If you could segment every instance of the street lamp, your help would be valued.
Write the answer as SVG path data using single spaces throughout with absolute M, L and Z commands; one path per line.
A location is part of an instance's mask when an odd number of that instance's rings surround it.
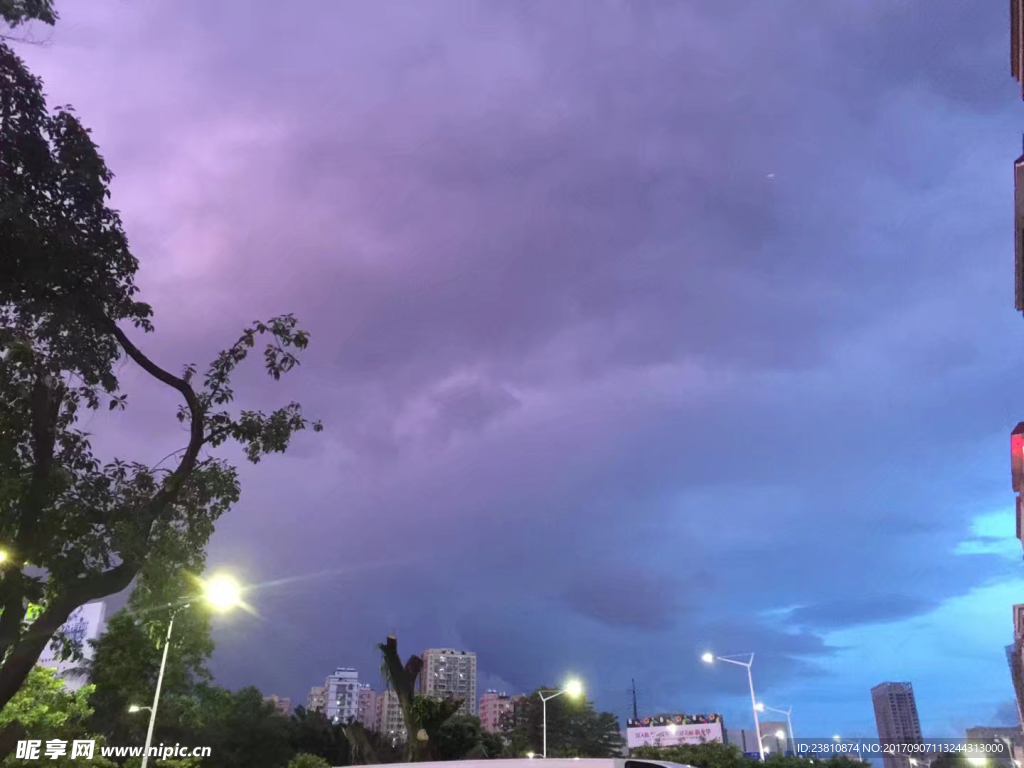
M 218 612 L 223 612 L 239 604 L 241 591 L 236 581 L 229 576 L 219 575 L 205 583 L 203 598 L 208 605 Z M 162 684 L 175 617 L 179 611 L 189 608 L 192 603 L 186 603 L 174 608 L 171 612 L 156 685 L 152 707 L 148 707 L 150 716 L 142 759 L 141 768 L 147 768 L 150 747 L 152 740 Z M 137 706 L 135 711 L 144 708 Z M 133 711 L 131 706 L 128 711 Z
M 769 711 L 785 715 L 787 720 L 788 736 L 790 747 L 795 757 L 796 751 L 795 739 L 793 731 L 791 719 L 792 707 L 790 707 L 785 710 L 769 707 L 759 702 L 757 705 L 758 711 Z
M 152 707 L 142 706 L 133 704 L 128 707 L 128 712 L 133 714 L 138 712 L 144 710 L 152 711 Z
M 715 660 L 744 667 L 746 668 L 751 696 L 753 715 L 759 750 L 760 759 L 763 763 L 765 759 L 765 754 L 761 738 L 758 714 L 758 706 L 754 689 L 751 669 L 754 658 L 754 653 L 742 655 L 748 657 L 747 661 L 738 661 L 736 656 L 715 656 L 709 652 L 705 652 L 701 658 L 704 663 L 713 664 Z
M 863 760 L 860 748 L 860 744 L 859 739 L 856 743 L 858 758 L 858 762 L 863 762 Z M 838 743 L 842 743 L 842 738 L 838 734 L 833 736 L 833 740 Z
M 543 732 L 542 757 L 547 758 L 547 728 L 546 707 L 547 701 L 555 698 L 563 694 L 566 694 L 574 698 L 579 697 L 583 692 L 582 682 L 576 680 L 569 680 L 562 689 L 551 691 L 537 691 L 542 702 L 543 722 Z

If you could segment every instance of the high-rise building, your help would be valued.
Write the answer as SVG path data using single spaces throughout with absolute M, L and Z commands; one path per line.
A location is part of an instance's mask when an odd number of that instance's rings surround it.
M 325 681 L 325 702 L 324 713 L 328 719 L 344 723 L 354 720 L 357 716 L 359 683 L 357 670 L 351 668 L 337 668 L 332 675 L 328 676 Z
M 89 641 L 97 639 L 105 630 L 105 602 L 96 602 L 83 605 L 74 610 L 58 632 L 66 638 L 77 648 L 81 655 L 81 659 L 61 659 L 61 648 L 48 643 L 40 655 L 38 662 L 41 666 L 51 668 L 63 679 L 65 687 L 70 690 L 77 690 L 88 682 L 88 663 L 93 655 L 93 648 Z
M 280 697 L 276 695 L 272 695 L 264 697 L 264 701 L 273 705 L 276 713 L 285 717 L 290 716 L 292 707 L 290 698 L 286 697 Z
M 450 649 L 428 649 L 421 654 L 423 665 L 419 680 L 419 689 L 422 694 L 442 699 L 460 698 L 463 702 L 458 713 L 475 715 L 477 711 L 476 689 L 477 659 L 475 653 Z
M 358 690 L 357 695 L 356 721 L 361 722 L 367 729 L 375 729 L 376 711 L 376 695 L 369 684 L 361 684 Z
M 1013 608 L 1014 643 L 1008 650 L 1012 684 L 1014 689 L 1019 721 L 1024 727 L 1024 604 L 1015 604 Z
M 888 744 L 922 744 L 923 740 L 917 708 L 912 686 L 910 682 L 887 682 L 874 686 L 871 690 L 879 741 Z M 909 757 L 894 755 L 885 757 L 883 761 L 886 768 L 910 768 Z
M 326 707 L 326 688 L 323 686 L 312 686 L 307 695 L 307 701 L 306 708 L 308 712 L 324 712 Z
M 504 728 L 505 717 L 512 717 L 516 702 L 524 698 L 522 694 L 510 695 L 492 690 L 488 690 L 481 696 L 478 711 L 482 729 L 486 732 L 493 733 L 501 732 Z
M 405 741 L 407 737 L 405 725 L 398 697 L 394 690 L 388 689 L 376 696 L 376 707 L 375 730 L 383 736 L 390 739 L 393 745 Z

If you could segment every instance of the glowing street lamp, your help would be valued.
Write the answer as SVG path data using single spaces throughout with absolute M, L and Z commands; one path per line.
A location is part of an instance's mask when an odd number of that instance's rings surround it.
M 786 715 L 788 734 L 790 744 L 790 748 L 793 752 L 795 757 L 796 751 L 795 739 L 793 731 L 791 718 L 792 710 L 792 706 L 785 710 L 769 707 L 759 701 L 757 708 L 759 712 L 768 711 Z
M 219 612 L 224 612 L 240 604 L 241 600 L 241 589 L 234 579 L 226 575 L 219 575 L 204 583 L 203 600 L 208 606 Z M 139 707 L 135 705 L 128 708 L 130 712 L 149 708 L 150 716 L 142 759 L 141 768 L 147 768 L 149 752 L 152 741 L 162 684 L 174 623 L 174 619 L 178 612 L 190 607 L 191 603 L 186 603 L 175 608 L 171 612 L 156 685 L 152 707 Z
M 543 722 L 543 732 L 542 757 L 547 758 L 547 728 L 546 707 L 547 701 L 555 698 L 563 694 L 566 694 L 573 698 L 577 698 L 583 694 L 583 688 L 582 683 L 578 680 L 574 679 L 567 682 L 563 688 L 552 691 L 539 691 L 538 694 L 542 702 Z
M 863 759 L 861 753 L 860 747 L 860 743 L 858 740 L 856 743 L 856 749 L 858 757 L 858 761 L 863 762 Z M 842 738 L 838 734 L 833 736 L 833 740 L 838 743 L 842 743 Z
M 152 711 L 152 707 L 142 706 L 133 704 L 128 707 L 128 712 L 133 714 L 143 710 L 147 710 Z
M 765 759 L 765 753 L 760 732 L 760 727 L 758 715 L 758 705 L 754 689 L 751 669 L 754 658 L 754 653 L 742 655 L 747 657 L 747 661 L 739 661 L 736 656 L 714 656 L 711 652 L 706 652 L 701 656 L 702 662 L 709 664 L 713 664 L 716 660 L 746 668 L 750 690 L 755 729 L 757 735 L 760 759 L 763 763 Z

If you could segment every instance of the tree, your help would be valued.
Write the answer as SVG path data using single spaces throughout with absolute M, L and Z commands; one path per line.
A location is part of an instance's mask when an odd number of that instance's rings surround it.
M 240 491 L 235 468 L 206 452 L 232 439 L 242 445 L 250 462 L 286 449 L 294 432 L 322 425 L 308 422 L 297 402 L 271 412 L 227 410 L 234 397 L 231 378 L 262 336 L 269 340 L 263 353 L 265 370 L 276 380 L 296 366 L 309 337 L 289 314 L 253 324 L 208 366 L 200 384 L 195 381 L 196 367 L 188 364 L 181 375 L 172 374 L 148 357 L 118 323 L 127 322 L 144 331 L 152 331 L 151 308 L 135 299 L 138 262 L 130 251 L 118 214 L 107 206 L 111 175 L 87 132 L 68 107 L 48 112 L 40 83 L 6 45 L 0 44 L 0 254 L 0 426 L 0 540 L 6 555 L 0 573 L 0 712 L 17 693 L 46 645 L 76 607 L 124 590 L 138 577 L 155 586 L 178 572 L 196 572 L 217 519 L 238 499 Z M 127 396 L 120 392 L 114 365 L 125 357 L 183 399 L 176 418 L 188 428 L 188 444 L 173 454 L 173 469 L 118 459 L 103 463 L 93 454 L 88 435 L 79 428 L 79 415 L 104 403 L 112 410 L 126 408 Z M 0 736 L 0 759 L 11 750 L 17 731 L 15 720 Z M 24 621 L 26 604 L 37 606 Z
M 630 751 L 634 757 L 645 759 L 675 762 L 700 768 L 758 768 L 765 764 L 756 759 L 747 758 L 737 747 L 715 741 L 701 744 L 666 747 L 645 746 Z M 808 768 L 813 761 L 793 756 L 784 756 L 775 754 L 768 757 L 765 763 L 775 768 Z M 813 760 L 814 768 L 866 768 L 868 764 L 841 756 L 825 760 Z
M 212 768 L 234 768 L 241 765 L 250 768 L 277 768 L 288 763 L 295 753 L 290 743 L 290 723 L 288 719 L 276 713 L 272 704 L 264 701 L 261 693 L 252 686 L 234 693 L 218 688 L 200 686 L 199 704 L 203 715 L 198 725 L 199 730 L 191 737 L 192 743 L 210 746 L 212 756 L 204 758 L 203 765 Z
M 575 701 L 564 695 L 547 701 L 547 752 L 549 757 L 616 757 L 620 755 L 625 743 L 621 735 L 617 718 L 611 713 L 597 713 L 590 701 Z M 518 758 L 528 752 L 543 753 L 543 705 L 538 691 L 551 688 L 542 688 L 518 702 L 509 735 L 507 752 Z
M 92 729 L 105 735 L 111 743 L 125 744 L 143 741 L 148 718 L 128 711 L 130 704 L 148 705 L 155 689 L 169 615 L 166 604 L 175 602 L 173 594 L 187 594 L 185 580 L 179 576 L 169 578 L 156 590 L 143 581 L 132 592 L 127 606 L 111 618 L 104 634 L 92 642 L 94 651 L 89 670 L 94 690 L 90 703 L 94 711 L 91 721 Z M 206 665 L 213 650 L 208 615 L 196 606 L 176 614 L 173 653 L 169 652 L 162 687 L 160 710 L 155 736 L 156 742 L 181 743 L 185 730 L 195 726 L 197 719 L 195 692 L 198 685 L 209 681 L 211 677 Z
M 434 747 L 434 752 L 436 759 L 443 760 L 478 759 L 482 757 L 492 757 L 486 751 L 483 738 L 484 734 L 478 717 L 467 715 L 455 715 L 448 719 L 438 730 Z
M 415 694 L 415 684 L 424 663 L 419 656 L 413 655 L 403 664 L 397 648 L 397 638 L 389 634 L 385 643 L 377 645 L 382 655 L 382 670 L 388 685 L 395 693 L 402 711 L 407 737 L 405 752 L 405 761 L 426 761 L 434 759 L 435 747 L 440 729 L 459 709 L 463 702 L 459 699 L 440 700 Z M 346 735 L 359 753 L 366 759 L 374 752 L 368 738 L 360 723 L 352 723 L 345 730 Z
M 331 763 L 319 756 L 306 753 L 298 753 L 288 764 L 288 768 L 331 768 Z
M 50 25 L 54 25 L 58 17 L 54 9 L 52 0 L 0 0 L 0 18 L 13 28 L 33 20 L 38 20 Z
M 293 749 L 298 753 L 298 757 L 304 755 L 312 755 L 325 760 L 332 766 L 347 765 L 350 761 L 350 747 L 341 724 L 331 722 L 321 711 L 309 712 L 300 706 L 292 714 L 290 742 Z
M 0 726 L 5 726 L 16 720 L 28 728 L 32 738 L 45 742 L 52 739 L 59 739 L 68 743 L 75 739 L 97 739 L 89 731 L 87 726 L 91 711 L 88 701 L 92 686 L 86 686 L 76 691 L 68 691 L 59 676 L 52 670 L 36 666 L 27 678 L 26 683 L 0 714 Z M 98 747 L 104 742 L 100 738 L 92 760 L 76 759 L 72 761 L 69 753 L 56 760 L 46 760 L 58 766 L 78 766 L 98 768 L 114 768 L 114 764 L 100 756 Z M 38 764 L 38 760 L 33 761 L 8 758 L 4 763 L 5 768 L 12 768 Z

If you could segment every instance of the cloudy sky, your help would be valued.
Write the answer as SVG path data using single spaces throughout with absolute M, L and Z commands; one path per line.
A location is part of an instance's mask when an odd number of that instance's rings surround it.
M 845 3 L 576 0 L 269 2 L 258 0 L 59 3 L 62 21 L 19 51 L 44 79 L 52 103 L 74 103 L 117 175 L 114 187 L 159 326 L 145 348 L 168 368 L 209 359 L 252 319 L 294 311 L 314 337 L 301 371 L 277 385 L 253 371 L 240 391 L 247 408 L 298 400 L 327 425 L 324 434 L 301 436 L 290 453 L 244 469 L 244 499 L 220 524 L 210 557 L 258 586 L 249 597 L 259 614 L 221 620 L 214 667 L 221 682 L 300 698 L 336 666 L 352 666 L 378 684 L 373 645 L 394 630 L 405 653 L 448 644 L 478 652 L 483 686 L 521 691 L 579 674 L 599 706 L 625 716 L 634 678 L 643 712 L 718 710 L 736 727 L 751 721 L 743 670 L 702 666 L 700 652 L 755 653 L 755 683 L 768 706 L 793 707 L 797 736 L 874 735 L 869 687 L 885 680 L 912 680 L 926 735 L 946 735 L 1013 714 L 1004 646 L 1012 637 L 1010 605 L 1024 596 L 1008 475 L 1008 433 L 1023 416 L 1024 320 L 1012 310 L 1012 168 L 1024 123 L 1019 93 L 1008 72 L 1008 16 L 1005 1 L 851 0 Z M 154 462 L 184 443 L 172 396 L 125 368 L 133 409 L 95 425 L 103 451 Z

